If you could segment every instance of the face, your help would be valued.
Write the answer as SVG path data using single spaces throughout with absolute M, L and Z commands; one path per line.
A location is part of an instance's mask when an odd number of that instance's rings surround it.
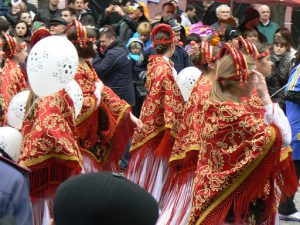
M 172 5 L 166 5 L 163 10 L 162 13 L 162 17 L 165 18 L 174 14 L 175 14 L 175 7 Z
M 234 47 L 238 49 L 239 49 L 239 42 L 238 38 L 233 38 L 230 42 L 233 46 Z
M 281 38 L 282 36 L 283 35 L 279 32 L 275 33 L 274 37 L 277 38 Z
M 16 34 L 20 37 L 24 37 L 26 35 L 27 29 L 26 24 L 22 22 L 23 23 L 18 23 L 15 28 L 15 30 Z
M 181 39 L 181 34 L 179 30 L 178 32 L 174 32 L 174 35 L 175 43 L 179 44 L 178 43 Z
M 217 27 L 217 32 L 220 36 L 224 36 L 226 31 L 227 25 L 226 23 L 220 23 L 218 29 Z
M 257 71 L 261 73 L 262 75 L 266 77 L 270 76 L 270 75 L 272 71 L 272 66 L 273 64 L 271 60 L 270 59 L 270 55 L 265 56 L 263 59 L 257 61 L 256 63 L 257 67 Z
M 75 10 L 83 10 L 85 6 L 84 3 L 84 1 L 82 0 L 75 0 L 74 5 Z
M 138 19 L 142 16 L 142 12 L 138 9 L 137 10 L 133 10 L 129 11 L 129 17 L 130 17 L 134 20 L 140 20 Z
M 195 16 L 196 14 L 196 9 L 192 9 L 194 10 L 187 11 L 189 12 L 187 13 L 189 18 L 191 18 Z
M 61 24 L 54 24 L 50 26 L 50 31 L 51 35 L 60 35 L 64 34 L 65 30 L 66 30 L 66 26 Z
M 73 18 L 70 12 L 68 11 L 62 11 L 61 14 L 61 18 L 62 18 L 67 21 L 67 23 L 69 26 L 72 22 Z
M 144 34 L 138 34 L 139 39 L 144 42 L 147 42 L 148 41 L 150 37 L 150 33 L 148 34 L 142 33 Z
M 112 38 L 109 38 L 105 35 L 107 34 L 104 34 L 99 38 L 100 46 L 104 49 L 108 48 L 114 41 L 116 39 Z
M 230 10 L 226 9 L 228 8 L 222 7 L 220 11 L 219 10 L 218 18 L 220 19 L 224 19 L 225 20 L 229 18 L 230 16 Z
M 277 55 L 283 55 L 287 50 L 286 46 L 282 45 L 284 44 L 279 43 L 275 43 L 273 49 L 274 47 L 274 53 Z
M 32 18 L 30 14 L 25 12 L 26 13 L 23 13 L 21 14 L 20 19 L 24 21 L 29 25 L 27 26 L 31 26 L 32 22 Z
M 21 7 L 18 3 L 17 5 L 12 5 L 11 11 L 13 15 L 17 14 L 18 13 L 21 11 Z
M 27 48 L 27 46 L 25 42 L 24 43 L 23 41 L 22 46 L 24 46 L 20 52 L 18 52 L 17 56 L 16 56 L 19 63 L 21 64 L 25 63 L 26 59 L 28 55 Z
M 50 4 L 53 6 L 58 6 L 59 2 L 59 0 L 50 0 Z
M 246 37 L 246 41 L 247 40 L 251 42 L 254 43 L 258 41 L 258 37 L 254 35 L 249 35 Z
M 270 11 L 269 7 L 265 6 L 262 6 L 259 11 L 260 16 L 261 20 L 265 20 L 265 21 L 269 20 L 270 16 Z

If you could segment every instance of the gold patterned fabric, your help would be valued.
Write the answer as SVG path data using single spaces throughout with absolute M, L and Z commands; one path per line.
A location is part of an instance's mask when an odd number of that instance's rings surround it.
M 7 112 L 9 104 L 12 98 L 18 93 L 28 88 L 28 85 L 26 80 L 26 76 L 22 71 L 20 66 L 15 62 L 11 59 L 7 59 L 2 72 L 0 80 L 0 88 L 1 92 L 0 94 L 1 104 L 3 111 L 4 114 L 3 119 L 2 126 L 5 126 L 7 122 L 6 123 L 7 117 Z
M 143 149 L 149 144 L 154 150 L 159 144 L 161 148 L 157 148 L 154 153 L 165 157 L 169 157 L 174 140 L 177 134 L 181 119 L 184 106 L 184 101 L 177 84 L 173 76 L 171 64 L 161 56 L 158 55 L 150 57 L 147 69 L 147 77 L 146 86 L 148 93 L 143 105 L 140 118 L 143 123 L 143 127 L 135 130 L 131 149 L 131 153 L 133 153 L 138 149 Z M 161 145 L 164 141 L 166 145 Z M 164 149 L 167 145 L 169 149 Z
M 31 194 L 34 196 L 47 193 L 47 194 L 52 193 L 57 185 L 72 175 L 80 173 L 82 161 L 80 151 L 77 142 L 75 127 L 74 112 L 73 102 L 65 91 L 62 90 L 52 95 L 39 99 L 36 109 L 33 106 L 34 114 L 32 119 L 26 118 L 23 124 L 22 135 L 23 133 L 23 140 L 21 148 L 21 153 L 19 163 L 24 166 L 28 167 L 33 171 L 30 175 L 31 185 Z

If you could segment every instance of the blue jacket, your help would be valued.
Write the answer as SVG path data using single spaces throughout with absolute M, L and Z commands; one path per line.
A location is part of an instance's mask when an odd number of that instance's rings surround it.
M 31 206 L 29 194 L 29 186 L 24 175 L 22 174 L 21 170 L 17 169 L 19 167 L 12 162 L 6 159 L 0 155 L 0 180 L 1 178 L 0 187 L 0 220 L 4 220 L 7 218 L 12 218 L 15 222 L 15 224 L 20 225 L 33 225 L 32 209 Z
M 117 41 L 114 41 L 108 48 L 105 52 L 103 56 L 99 54 L 93 61 L 93 65 L 99 77 L 105 85 L 111 88 L 120 98 L 125 100 L 131 105 L 135 105 L 135 98 L 132 77 L 132 66 L 131 61 L 129 57 L 127 48 L 124 45 Z

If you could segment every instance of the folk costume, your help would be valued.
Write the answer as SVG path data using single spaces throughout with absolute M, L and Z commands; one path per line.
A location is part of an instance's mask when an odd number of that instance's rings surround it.
M 84 172 L 87 172 L 103 170 L 115 171 L 119 170 L 119 161 L 125 152 L 129 140 L 133 133 L 133 126 L 130 120 L 130 106 L 125 101 L 120 99 L 110 88 L 105 86 L 100 94 L 99 85 L 101 82 L 89 61 L 81 58 L 77 72 L 74 78 L 80 86 L 83 92 L 83 105 L 80 113 L 76 120 L 76 125 L 79 137 L 78 141 L 83 155 L 83 160 Z M 87 38 L 86 29 L 79 21 L 74 21 L 75 26 L 77 33 L 77 40 L 70 40 L 75 44 L 79 44 L 84 46 L 89 42 L 95 41 L 93 38 Z
M 172 182 L 172 178 L 169 175 L 168 161 L 181 119 L 184 103 L 183 98 L 174 77 L 175 73 L 171 62 L 167 57 L 160 55 L 154 55 L 149 57 L 149 63 L 147 69 L 147 75 L 146 86 L 148 93 L 142 108 L 140 118 L 143 124 L 143 128 L 136 129 L 133 138 L 131 149 L 130 148 L 131 158 L 125 176 L 129 179 L 138 184 L 152 194 L 162 207 L 163 203 L 167 196 L 168 191 Z M 171 27 L 165 24 L 160 24 L 155 27 L 151 34 L 151 38 L 155 46 L 159 44 L 173 44 L 174 33 Z M 162 31 L 166 32 L 171 35 L 169 40 L 154 40 L 155 36 Z
M 200 151 L 194 181 L 193 205 L 189 220 L 189 224 L 219 224 L 225 221 L 229 222 L 242 221 L 248 224 L 274 224 L 279 198 L 280 200 L 279 184 L 276 179 L 278 174 L 280 162 L 280 148 L 289 144 L 291 136 L 288 122 L 282 111 L 277 105 L 266 105 L 264 119 L 249 108 L 248 101 L 239 103 L 233 102 L 214 102 L 208 101 L 204 115 L 206 122 L 199 128 L 202 132 L 202 146 L 203 151 Z M 224 44 L 221 50 L 221 56 L 227 53 L 230 53 L 235 64 L 236 74 L 228 78 L 220 78 L 215 82 L 221 82 L 225 79 L 230 79 L 240 81 L 241 85 L 248 79 L 247 66 L 245 59 L 242 53 L 228 45 Z M 286 129 L 282 130 L 278 124 L 283 124 Z
M 12 98 L 18 93 L 28 88 L 27 78 L 21 67 L 12 58 L 17 55 L 20 50 L 17 40 L 13 37 L 7 34 L 4 34 L 4 38 L 8 45 L 8 49 L 5 53 L 7 59 L 4 66 L 0 80 L 0 94 L 1 106 L 3 111 L 3 115 L 2 126 L 5 126 L 7 123 L 7 112 L 9 104 Z M 24 45 L 20 48 L 25 47 Z

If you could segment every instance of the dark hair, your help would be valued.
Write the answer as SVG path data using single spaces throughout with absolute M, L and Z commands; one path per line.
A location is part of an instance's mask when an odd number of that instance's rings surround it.
M 244 39 L 245 38 L 250 35 L 256 35 L 256 36 L 258 39 L 259 35 L 257 31 L 258 30 L 252 29 L 250 30 L 246 30 L 243 35 Z
M 23 13 L 26 13 L 30 15 L 31 16 L 30 12 L 26 10 L 21 11 L 19 12 L 17 17 L 17 21 L 22 19 L 21 18 L 21 17 Z
M 70 12 L 71 17 L 72 15 L 76 15 L 76 13 L 74 9 L 69 7 L 66 7 L 62 9 L 61 12 L 66 11 Z
M 15 37 L 20 37 L 18 36 L 15 29 L 18 24 L 23 23 L 25 24 L 26 28 L 26 32 L 23 37 L 21 37 L 19 38 L 24 38 L 28 36 L 29 34 L 30 36 L 29 31 L 29 27 L 27 23 L 25 22 L 27 21 L 22 20 L 18 20 L 14 25 L 14 29 L 15 30 L 11 31 L 11 35 Z
M 171 44 L 157 44 L 156 46 L 155 44 L 155 49 L 157 54 L 161 54 L 161 55 L 163 54 L 170 48 Z M 168 32 L 162 31 L 158 33 L 157 33 L 155 37 L 154 36 L 154 41 L 157 40 L 170 40 L 170 34 Z
M 201 43 L 201 38 L 199 37 L 200 36 L 194 33 L 191 33 L 187 38 L 187 42 L 195 41 L 197 43 Z
M 106 37 L 107 37 L 111 39 L 113 38 L 117 38 L 115 37 L 117 36 L 114 30 L 111 26 L 106 25 L 104 26 L 103 27 L 99 29 L 99 37 L 103 36 L 105 33 Z
M 0 17 L 0 33 L 4 32 L 4 33 L 8 31 L 9 27 L 9 24 L 7 20 L 3 18 Z
M 167 6 L 169 5 L 170 6 L 174 7 L 175 10 L 175 8 L 174 4 L 170 2 L 167 2 L 162 5 L 162 10 Z
M 3 51 L 7 54 L 5 55 L 9 55 L 11 54 L 11 50 L 7 41 L 5 37 L 2 37 L 3 41 Z M 24 41 L 24 40 L 18 37 L 12 37 L 16 39 L 19 49 L 21 50 L 22 44 Z M 10 57 L 8 58 L 10 58 L 14 57 L 12 56 Z
M 288 29 L 289 28 L 283 27 L 281 28 L 279 28 L 275 31 L 275 36 L 276 34 L 276 33 L 280 33 L 283 38 L 289 43 L 290 47 L 293 47 L 294 46 L 292 38 L 291 33 Z
M 191 11 L 195 9 L 195 6 L 193 4 L 189 4 L 189 2 L 186 6 L 186 8 L 185 12 Z
M 291 45 L 290 44 L 285 38 L 281 37 L 276 37 L 274 41 L 274 44 L 273 45 L 277 44 L 281 44 L 285 46 L 289 52 Z
M 297 66 L 300 62 L 300 46 L 299 44 L 297 50 L 294 61 L 294 66 Z
M 90 41 L 88 41 L 85 46 L 81 46 L 80 43 L 74 43 L 74 45 L 78 53 L 79 57 L 85 58 L 92 58 L 96 56 L 96 54 L 93 48 L 93 43 Z M 70 41 L 76 41 L 78 40 L 77 33 L 75 26 L 72 26 L 68 31 L 67 36 Z M 96 33 L 94 29 L 92 28 L 86 27 L 87 37 L 88 38 L 94 38 L 96 37 Z

